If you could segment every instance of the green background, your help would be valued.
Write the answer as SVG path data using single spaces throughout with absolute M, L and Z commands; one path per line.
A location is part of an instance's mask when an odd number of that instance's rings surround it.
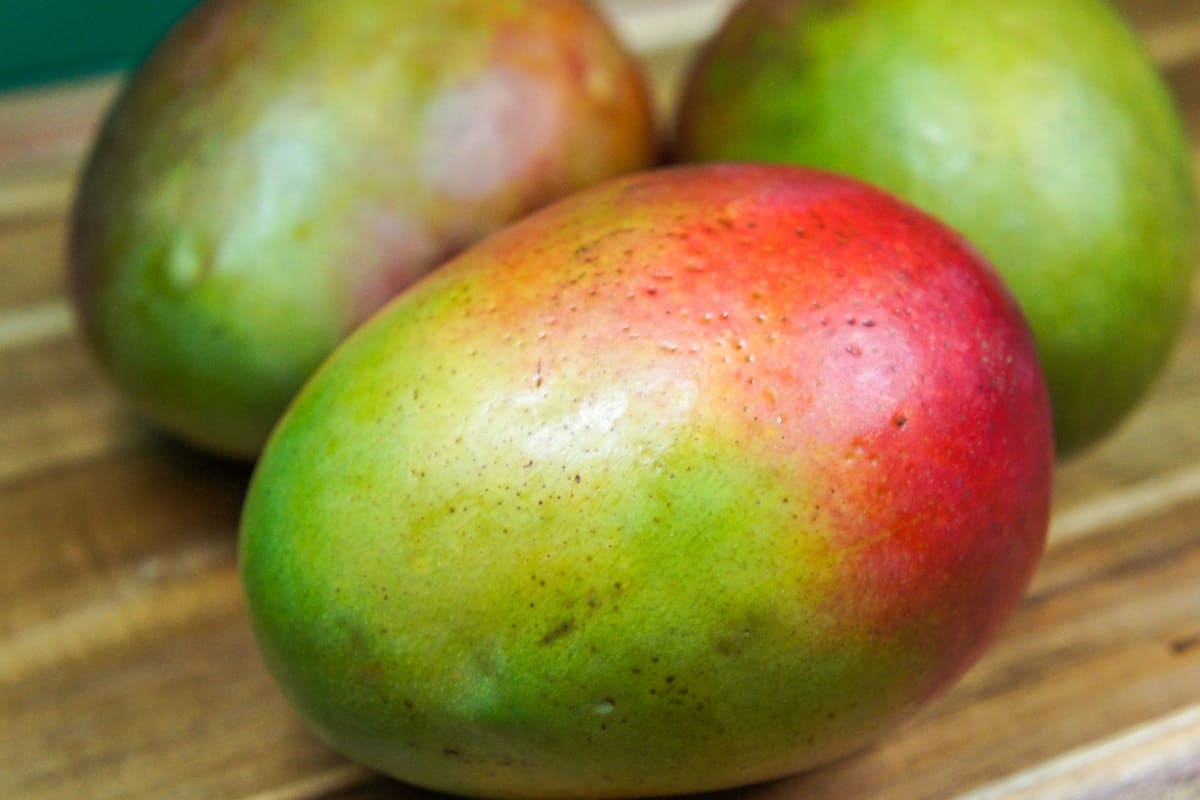
M 0 0 L 0 90 L 66 79 L 127 67 L 139 61 L 158 39 L 196 0 Z

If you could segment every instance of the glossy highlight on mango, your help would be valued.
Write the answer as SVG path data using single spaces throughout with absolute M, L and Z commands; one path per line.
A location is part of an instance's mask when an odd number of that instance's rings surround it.
M 267 664 L 292 703 L 327 742 L 358 761 L 421 787 L 488 797 L 629 797 L 718 789 L 785 775 L 848 753 L 875 739 L 954 682 L 982 652 L 1021 597 L 1042 550 L 1049 510 L 1052 440 L 1046 390 L 1026 324 L 998 277 L 960 238 L 933 220 L 863 183 L 799 169 L 739 165 L 669 169 L 611 181 L 554 204 L 481 242 L 418 283 L 354 334 L 317 372 L 274 433 L 256 470 L 243 513 L 240 559 L 250 614 Z
M 677 122 L 677 154 L 685 161 L 749 160 L 804 165 L 856 176 L 913 203 L 963 233 L 1003 275 L 1032 326 L 1050 389 L 1059 456 L 1070 456 L 1102 441 L 1133 413 L 1161 371 L 1183 326 L 1196 259 L 1197 210 L 1190 148 L 1172 97 L 1141 44 L 1109 2 L 1091 0 L 749 0 L 741 3 L 696 59 L 683 91 Z
M 208 0 L 183 20 L 141 65 L 113 107 L 95 144 L 77 197 L 71 243 L 71 281 L 83 332 L 105 368 L 134 405 L 159 424 L 196 445 L 226 454 L 253 458 L 294 392 L 345 335 L 396 293 L 461 248 L 551 199 L 651 162 L 656 145 L 648 93 L 639 67 L 595 10 L 579 0 L 345 0 Z

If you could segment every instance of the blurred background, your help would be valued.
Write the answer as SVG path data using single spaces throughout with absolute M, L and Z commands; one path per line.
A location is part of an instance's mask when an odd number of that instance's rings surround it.
M 136 64 L 150 50 L 159 37 L 199 0 L 0 0 L 0 92 L 121 70 Z M 596 0 L 596 5 L 609 12 L 629 44 L 642 53 L 697 40 L 717 24 L 731 4 L 731 0 Z
M 195 0 L 48 0 L 0 0 L 0 90 L 40 84 L 125 68 L 139 60 L 165 30 L 194 4 Z

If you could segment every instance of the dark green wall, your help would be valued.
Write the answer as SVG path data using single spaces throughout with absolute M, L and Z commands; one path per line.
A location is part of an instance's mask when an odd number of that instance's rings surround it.
M 140 60 L 153 44 L 196 0 L 0 0 L 0 89 L 43 83 L 126 67 Z

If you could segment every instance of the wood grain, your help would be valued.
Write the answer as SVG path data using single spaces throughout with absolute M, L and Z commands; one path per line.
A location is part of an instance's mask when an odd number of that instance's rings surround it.
M 24 800 L 163 797 L 263 800 L 436 797 L 348 764 L 309 733 L 269 679 L 258 658 L 235 571 L 237 520 L 250 468 L 188 451 L 146 426 L 107 383 L 78 339 L 65 296 L 63 258 L 70 202 L 79 164 L 120 79 L 114 78 L 0 97 L 0 556 L 0 797 Z M 1087 798 L 1200 798 L 1200 289 L 1197 285 L 1185 334 L 1166 371 L 1136 414 L 1107 442 L 1058 469 L 1051 541 L 1031 591 L 995 646 L 956 687 L 874 748 L 808 775 L 710 798 Z M 608 0 L 619 28 L 644 51 L 664 119 L 691 48 L 729 5 L 723 0 Z M 1200 0 L 1118 2 L 1162 67 L 1200 152 Z

